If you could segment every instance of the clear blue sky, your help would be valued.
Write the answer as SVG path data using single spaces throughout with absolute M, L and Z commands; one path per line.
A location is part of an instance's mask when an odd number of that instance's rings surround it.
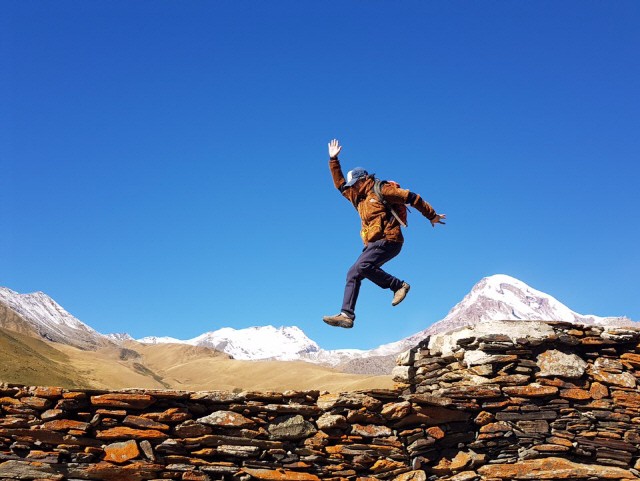
M 161 335 L 188 338 L 223 327 L 297 325 L 324 348 L 370 348 L 408 336 L 440 319 L 484 276 L 504 272 L 548 293 L 582 314 L 624 315 L 640 321 L 639 283 L 640 71 L 640 3 L 633 1 L 590 2 L 438 1 L 352 1 L 326 2 L 272 1 L 25 1 L 4 1 L 1 15 L 0 124 L 0 284 L 22 293 L 44 291 L 81 320 L 104 333 L 128 331 L 134 337 Z M 344 146 L 341 157 L 345 170 L 359 165 L 416 192 L 449 217 L 447 225 L 435 229 L 414 209 L 402 254 L 387 265 L 388 271 L 411 283 L 413 289 L 402 305 L 390 307 L 391 293 L 366 282 L 361 290 L 355 330 L 345 331 L 323 325 L 322 316 L 339 312 L 346 272 L 361 250 L 358 215 L 333 187 L 328 167 L 327 142 L 337 137 Z

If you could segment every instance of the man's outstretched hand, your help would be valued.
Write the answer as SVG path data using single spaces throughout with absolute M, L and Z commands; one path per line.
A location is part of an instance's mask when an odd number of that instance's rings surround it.
M 445 222 L 441 222 L 442 219 L 446 219 L 446 215 L 445 214 L 441 215 L 436 214 L 436 216 L 430 221 L 433 228 L 437 224 L 441 224 L 445 225 L 446 224 Z
M 333 139 L 328 145 L 329 153 L 330 158 L 337 158 L 339 153 L 340 153 L 342 147 L 339 144 L 337 139 Z

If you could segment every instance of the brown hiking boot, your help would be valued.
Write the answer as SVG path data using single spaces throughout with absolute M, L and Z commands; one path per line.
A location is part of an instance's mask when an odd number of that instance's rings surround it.
M 406 296 L 410 289 L 410 285 L 408 283 L 404 282 L 401 287 L 396 292 L 395 290 L 394 296 L 392 302 L 392 306 L 395 306 L 402 302 Z
M 332 326 L 346 328 L 352 328 L 354 323 L 353 319 L 352 319 L 343 313 L 332 316 L 327 316 L 323 317 L 323 321 L 327 324 Z

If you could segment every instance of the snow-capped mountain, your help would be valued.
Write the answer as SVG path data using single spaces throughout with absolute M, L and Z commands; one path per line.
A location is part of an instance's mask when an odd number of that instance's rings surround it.
M 111 333 L 113 334 L 109 334 L 105 335 L 105 337 L 112 341 L 116 342 L 116 343 L 124 341 L 130 341 L 134 340 L 132 336 L 131 336 L 127 333 Z
M 260 360 L 271 359 L 287 361 L 301 359 L 304 355 L 319 352 L 319 346 L 305 335 L 297 326 L 276 328 L 272 326 L 263 326 L 240 329 L 224 328 L 214 331 L 208 332 L 189 340 L 181 340 L 170 337 L 158 337 L 152 336 L 138 339 L 138 342 L 151 344 L 178 343 L 209 347 L 224 352 L 237 360 Z
M 464 326 L 494 320 L 533 320 L 556 321 L 591 325 L 612 326 L 628 326 L 638 324 L 625 317 L 601 317 L 593 315 L 583 315 L 575 312 L 550 295 L 532 288 L 523 282 L 508 275 L 499 274 L 484 278 L 473 287 L 470 293 L 465 296 L 462 301 L 452 308 L 445 318 L 435 323 L 428 328 L 404 339 L 399 342 L 407 349 L 414 345 L 429 335 L 445 332 Z
M 187 342 L 178 339 L 166 336 L 158 337 L 160 336 L 149 336 L 136 340 L 139 342 L 149 344 L 157 344 L 178 343 L 185 343 Z
M 268 360 L 291 361 L 301 360 L 334 365 L 361 355 L 369 351 L 350 349 L 328 351 L 322 349 L 301 330 L 295 326 L 278 328 L 270 325 L 236 329 L 228 327 L 205 333 L 192 339 L 182 340 L 170 337 L 162 337 L 150 336 L 136 340 L 141 343 L 154 344 L 175 343 L 209 347 L 225 353 L 238 360 Z
M 482 279 L 462 301 L 452 308 L 446 317 L 423 332 L 429 331 L 428 334 L 450 330 L 462 325 L 473 324 L 489 320 L 545 320 L 594 325 L 613 326 L 630 325 L 634 324 L 630 319 L 623 317 L 601 317 L 593 315 L 585 315 L 574 312 L 552 296 L 532 288 L 523 282 L 507 275 L 494 275 Z
M 104 336 L 71 315 L 51 298 L 42 292 L 38 292 L 27 294 L 20 294 L 5 287 L 0 287 L 0 301 L 6 305 L 22 319 L 33 333 L 52 341 L 68 344 L 84 349 L 94 349 L 104 344 Z
M 305 335 L 297 326 L 276 328 L 272 326 L 265 327 L 253 327 L 242 329 L 224 328 L 203 334 L 187 342 L 194 345 L 211 347 L 217 350 L 225 352 L 235 359 L 250 360 L 259 359 L 298 360 L 306 354 L 320 351 L 319 346 Z

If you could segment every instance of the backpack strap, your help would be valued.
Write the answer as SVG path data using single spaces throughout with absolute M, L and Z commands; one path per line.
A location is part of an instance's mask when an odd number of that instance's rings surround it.
M 375 179 L 373 190 L 374 193 L 380 202 L 385 208 L 386 214 L 381 226 L 381 230 L 383 233 L 386 227 L 386 223 L 390 222 L 390 206 L 384 197 L 382 193 L 382 187 L 386 182 L 379 179 Z
M 378 179 L 375 179 L 373 190 L 378 199 L 385 207 L 388 213 L 389 213 L 398 221 L 400 225 L 406 228 L 407 227 L 406 223 L 401 220 L 399 216 L 393 208 L 387 201 L 384 197 L 382 193 L 382 187 L 387 181 L 382 181 Z M 384 231 L 384 226 L 382 230 Z

